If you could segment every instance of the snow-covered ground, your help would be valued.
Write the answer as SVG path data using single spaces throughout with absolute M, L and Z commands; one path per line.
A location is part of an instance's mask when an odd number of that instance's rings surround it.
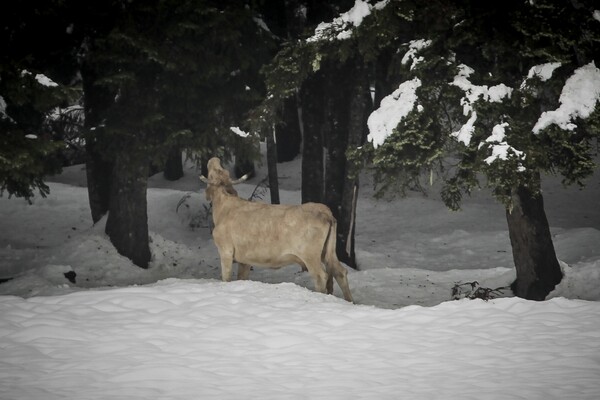
M 20 199 L 0 198 L 0 278 L 14 278 L 0 285 L 0 399 L 193 399 L 378 398 L 598 399 L 600 387 L 600 177 L 594 175 L 585 190 L 563 188 L 557 178 L 547 178 L 544 186 L 545 202 L 557 252 L 566 276 L 546 302 L 531 302 L 515 298 L 505 289 L 503 299 L 451 301 L 451 289 L 456 283 L 478 281 L 482 287 L 494 288 L 509 285 L 515 275 L 503 208 L 484 190 L 465 200 L 462 212 L 447 211 L 433 190 L 428 198 L 412 192 L 406 199 L 374 201 L 368 177 L 363 177 L 357 217 L 357 255 L 361 271 L 349 271 L 349 280 L 356 306 L 341 300 L 338 287 L 333 297 L 315 293 L 309 276 L 294 265 L 277 271 L 254 269 L 250 281 L 221 283 L 217 253 L 202 215 L 206 202 L 195 171 L 190 168 L 179 182 L 167 182 L 159 175 L 151 178 L 148 194 L 153 260 L 149 270 L 141 270 L 116 253 L 103 232 L 102 223 L 91 226 L 83 166 L 75 166 L 50 179 L 51 194 L 47 199 L 35 198 L 33 206 Z M 299 160 L 279 165 L 282 202 L 299 203 Z M 255 179 L 239 187 L 240 195 L 248 197 L 264 174 L 264 166 Z

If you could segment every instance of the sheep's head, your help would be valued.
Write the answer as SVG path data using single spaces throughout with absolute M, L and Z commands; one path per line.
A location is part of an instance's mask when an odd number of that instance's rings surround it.
M 236 196 L 238 195 L 237 191 L 232 186 L 246 180 L 249 176 L 245 175 L 240 179 L 232 181 L 229 172 L 222 167 L 219 158 L 213 157 L 208 162 L 208 178 L 201 175 L 200 180 L 207 184 L 205 194 L 207 201 L 213 202 L 212 201 L 217 191 L 221 190 L 230 195 Z

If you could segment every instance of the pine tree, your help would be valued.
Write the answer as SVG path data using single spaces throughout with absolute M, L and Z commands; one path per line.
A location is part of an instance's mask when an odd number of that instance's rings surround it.
M 56 11 L 54 1 L 18 3 L 3 12 L 0 18 L 3 27 L 2 50 L 0 58 L 0 196 L 5 192 L 29 200 L 38 192 L 43 196 L 49 194 L 49 188 L 44 182 L 44 176 L 61 171 L 62 164 L 59 154 L 64 145 L 59 134 L 51 123 L 52 116 L 57 107 L 65 107 L 75 101 L 78 96 L 77 89 L 70 84 L 74 72 L 73 65 L 69 63 L 70 45 L 68 18 Z
M 230 128 L 262 94 L 258 74 L 261 58 L 268 54 L 268 35 L 255 20 L 253 10 L 240 5 L 229 5 L 207 0 L 166 1 L 140 3 L 109 3 L 87 11 L 91 26 L 107 19 L 98 17 L 109 16 L 110 24 L 100 24 L 87 33 L 82 68 L 86 102 L 88 188 L 94 221 L 108 212 L 106 231 L 117 249 L 141 267 L 146 267 L 150 258 L 146 206 L 146 183 L 149 162 L 164 162 L 173 149 L 194 149 L 201 160 L 216 155 L 228 159 L 233 148 L 237 157 L 250 159 L 253 146 L 243 145 Z
M 388 118 L 382 106 L 369 120 L 371 146 L 366 146 L 363 153 L 372 164 L 382 192 L 396 186 L 400 191 L 418 182 L 421 173 L 437 170 L 445 183 L 441 196 L 450 208 L 459 209 L 461 197 L 480 185 L 479 174 L 483 174 L 496 197 L 505 205 L 517 276 L 513 289 L 518 296 L 539 300 L 544 299 L 562 277 L 552 242 L 540 188 L 541 173 L 562 173 L 566 183 L 580 182 L 594 170 L 592 142 L 597 138 L 599 89 L 592 97 L 588 114 L 574 114 L 567 121 L 540 126 L 543 112 L 557 110 L 561 103 L 561 92 L 572 86 L 574 77 L 587 73 L 594 77 L 591 82 L 600 82 L 600 72 L 593 63 L 593 57 L 599 53 L 599 37 L 591 2 L 568 3 L 549 0 L 532 2 L 482 3 L 470 0 L 454 4 L 438 1 L 419 6 L 410 2 L 392 2 L 365 24 L 364 37 L 381 36 L 379 51 L 398 90 L 383 101 L 387 107 L 393 104 L 405 107 Z M 389 25 L 389 19 L 402 18 L 401 24 Z M 391 58 L 389 49 L 401 49 Z

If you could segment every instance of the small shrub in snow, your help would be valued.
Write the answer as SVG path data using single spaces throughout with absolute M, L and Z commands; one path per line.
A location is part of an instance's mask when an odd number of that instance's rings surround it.
M 208 228 L 211 232 L 214 227 L 214 224 L 212 220 L 212 208 L 211 204 L 202 203 L 202 208 L 194 212 L 188 201 L 194 192 L 187 192 L 179 201 L 176 207 L 176 213 L 179 213 L 181 207 L 183 207 L 187 210 L 187 214 L 184 216 L 184 220 L 187 220 L 189 227 L 193 230 L 200 228 Z M 253 201 L 256 199 L 262 200 L 269 189 L 268 182 L 268 177 L 266 177 L 258 183 L 251 194 L 248 198 L 249 201 Z
M 251 194 L 248 198 L 249 201 L 254 201 L 252 200 L 258 199 L 262 200 L 269 188 L 268 180 L 268 176 L 267 176 L 258 183 Z
M 179 213 L 179 209 L 183 206 L 187 210 L 187 214 L 188 226 L 193 230 L 199 228 L 208 228 L 212 231 L 213 226 L 211 208 L 210 204 L 202 204 L 202 208 L 196 212 L 192 212 L 190 205 L 187 200 L 191 198 L 192 192 L 188 192 L 181 198 L 176 207 L 176 213 Z
M 481 287 L 477 281 L 461 283 L 456 283 L 452 289 L 452 299 L 457 300 L 465 298 L 472 299 L 481 299 L 485 301 L 496 298 L 504 294 L 503 290 L 509 289 L 509 287 L 501 287 L 494 289 Z

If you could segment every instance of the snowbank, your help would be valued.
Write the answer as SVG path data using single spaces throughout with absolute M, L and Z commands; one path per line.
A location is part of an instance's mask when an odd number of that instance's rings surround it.
M 460 398 L 595 399 L 600 391 L 600 336 L 600 303 L 557 299 L 542 303 L 513 298 L 487 302 L 463 300 L 428 308 L 413 306 L 394 311 L 350 305 L 335 297 L 316 294 L 292 284 L 269 285 L 256 282 L 222 282 L 167 280 L 152 286 L 83 292 L 63 296 L 31 298 L 5 297 L 0 301 L 2 362 L 0 366 L 0 397 L 8 399 L 145 399 L 156 398 L 183 399 L 345 399 L 349 398 L 410 399 Z

